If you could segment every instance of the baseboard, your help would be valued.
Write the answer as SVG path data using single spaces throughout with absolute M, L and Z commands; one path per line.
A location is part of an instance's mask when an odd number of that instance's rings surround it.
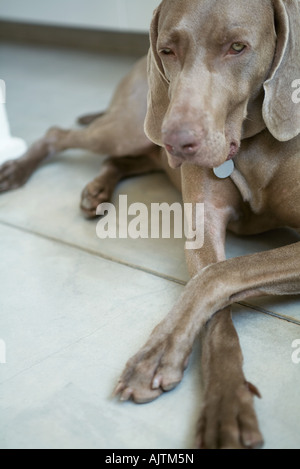
M 59 47 L 67 47 L 87 50 L 104 53 L 114 53 L 140 56 L 147 53 L 149 46 L 149 35 L 141 33 L 120 32 L 114 31 L 107 31 L 92 29 L 73 28 L 48 25 L 33 24 L 4 21 L 0 21 L 0 41 L 6 41 L 22 43 L 27 43 Z

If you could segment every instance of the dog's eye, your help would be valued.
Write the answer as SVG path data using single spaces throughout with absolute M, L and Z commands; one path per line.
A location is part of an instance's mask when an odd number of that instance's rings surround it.
M 160 50 L 160 53 L 164 55 L 173 55 L 173 53 L 172 49 L 168 48 L 164 48 Z
M 245 51 L 246 46 L 245 44 L 238 42 L 234 43 L 233 43 L 229 51 L 229 54 L 235 55 L 240 54 L 244 49 Z

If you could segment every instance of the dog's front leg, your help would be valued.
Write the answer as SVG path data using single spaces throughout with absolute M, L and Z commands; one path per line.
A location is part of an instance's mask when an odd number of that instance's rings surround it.
M 203 247 L 197 251 L 187 250 L 187 261 L 190 273 L 194 278 L 187 286 L 182 296 L 165 320 L 156 327 L 146 344 L 128 363 L 116 389 L 116 394 L 120 394 L 122 400 L 132 399 L 139 403 L 148 402 L 156 398 L 164 391 L 168 391 L 181 381 L 197 332 L 205 322 L 196 323 L 190 313 L 199 306 L 199 319 L 201 315 L 201 298 L 206 289 L 196 287 L 198 274 L 208 265 L 216 263 L 225 259 L 224 247 L 226 227 L 229 220 L 238 209 L 240 199 L 230 180 L 221 182 L 216 180 L 210 172 L 186 164 L 182 170 L 183 178 L 183 193 L 185 202 L 194 203 L 205 202 L 205 242 Z M 232 447 L 253 446 L 262 441 L 253 409 L 252 393 L 256 388 L 246 383 L 242 369 L 242 355 L 238 338 L 232 322 L 230 308 L 227 307 L 214 316 L 204 330 L 203 345 L 203 374 L 205 385 L 205 402 L 199 424 L 198 441 L 200 447 Z M 242 434 L 237 431 L 238 420 L 243 421 Z
M 231 448 L 256 448 L 261 446 L 263 441 L 254 408 L 254 395 L 261 397 L 256 387 L 246 381 L 243 370 L 243 358 L 238 336 L 232 321 L 231 308 L 225 308 L 214 315 L 210 321 L 203 327 L 202 346 L 202 371 L 204 390 L 204 396 L 200 418 L 198 423 L 196 443 L 197 447 L 202 449 Z
M 145 403 L 157 398 L 162 392 L 172 389 L 181 381 L 194 342 L 189 340 L 184 335 L 189 326 L 183 317 L 179 325 L 178 319 L 189 307 L 190 301 L 193 301 L 194 291 L 191 296 L 185 295 L 184 300 L 176 305 L 166 319 L 155 328 L 146 344 L 127 364 L 115 392 L 121 396 L 121 400 L 133 399 L 136 403 Z M 204 246 L 197 250 L 186 250 L 187 262 L 191 278 L 208 265 L 225 259 L 224 248 L 226 226 L 231 216 L 232 210 L 228 204 L 236 203 L 236 196 L 232 196 L 232 181 L 217 181 L 212 172 L 192 165 L 184 165 L 182 169 L 182 187 L 184 202 L 191 204 L 205 203 L 205 239 Z M 196 220 L 197 211 L 193 210 L 192 228 L 194 233 L 196 227 L 202 229 L 203 220 Z M 182 328 L 183 335 L 178 343 L 177 336 L 177 327 Z M 229 310 L 229 323 L 231 319 Z M 189 242 L 189 246 L 195 245 Z
M 262 439 L 254 409 L 253 394 L 260 395 L 255 387 L 246 381 L 243 371 L 243 357 L 238 336 L 232 320 L 231 308 L 227 307 L 215 314 L 203 328 L 201 340 L 202 346 L 202 378 L 204 386 L 204 397 L 201 414 L 198 425 L 196 443 L 198 448 L 223 448 L 256 447 L 261 444 Z M 191 277 L 195 277 L 205 266 L 225 260 L 225 234 L 227 225 L 231 217 L 236 215 L 239 209 L 240 198 L 232 184 L 231 180 L 219 181 L 208 171 L 186 166 L 183 170 L 183 193 L 185 201 L 199 202 L 204 199 L 205 207 L 205 242 L 203 247 L 197 251 L 186 251 L 187 263 Z

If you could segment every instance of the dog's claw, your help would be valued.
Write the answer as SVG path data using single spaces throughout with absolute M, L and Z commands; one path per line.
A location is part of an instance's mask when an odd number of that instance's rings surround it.
M 264 441 L 262 436 L 259 432 L 258 434 L 254 434 L 250 436 L 248 436 L 245 440 L 245 436 L 243 439 L 243 441 L 244 447 L 245 447 L 249 449 L 260 449 L 263 447 L 264 443 Z
M 118 397 L 118 395 L 121 402 L 125 402 L 131 399 L 133 392 L 134 391 L 130 388 L 128 386 L 127 388 L 125 383 L 121 381 L 119 381 L 119 382 L 115 389 L 113 393 L 113 397 Z
M 161 387 L 162 381 L 162 377 L 163 376 L 160 375 L 156 376 L 153 380 L 152 385 L 152 389 L 155 390 L 159 389 Z
M 113 397 L 116 397 L 124 390 L 125 386 L 123 382 L 119 381 L 117 385 L 112 394 Z
M 258 390 L 256 386 L 255 386 L 251 383 L 246 381 L 245 383 L 249 390 L 252 394 L 260 399 L 262 398 L 260 391 Z
M 133 395 L 133 390 L 130 388 L 126 388 L 122 393 L 120 399 L 120 401 L 125 402 L 131 399 L 132 393 Z
M 161 395 L 162 391 L 160 388 L 147 391 L 140 389 L 135 389 L 135 391 L 132 387 L 126 386 L 125 382 L 119 382 L 113 393 L 113 397 L 120 396 L 120 402 L 126 402 L 132 400 L 137 404 L 145 404 L 151 402 Z

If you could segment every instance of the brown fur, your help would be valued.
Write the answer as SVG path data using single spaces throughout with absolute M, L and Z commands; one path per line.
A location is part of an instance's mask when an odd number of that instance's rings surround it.
M 191 279 L 177 303 L 166 318 L 156 327 L 146 344 L 127 364 L 115 392 L 124 400 L 131 399 L 140 403 L 151 401 L 180 382 L 195 340 L 203 332 L 203 370 L 205 386 L 205 399 L 197 432 L 197 445 L 202 448 L 240 448 L 261 446 L 262 439 L 253 405 L 253 395 L 259 395 L 257 389 L 245 380 L 242 368 L 242 355 L 237 335 L 232 322 L 230 307 L 234 302 L 261 295 L 300 294 L 300 243 L 263 253 L 225 260 L 224 242 L 226 229 L 242 234 L 251 234 L 282 226 L 289 226 L 299 233 L 300 229 L 300 173 L 300 106 L 292 102 L 292 81 L 300 78 L 300 14 L 298 0 L 221 0 L 164 0 L 155 12 L 151 28 L 151 45 L 148 60 L 142 59 L 120 85 L 107 112 L 101 116 L 88 118 L 92 123 L 82 131 L 52 129 L 18 161 L 5 163 L 0 169 L 0 192 L 23 185 L 45 156 L 72 147 L 86 148 L 95 152 L 113 155 L 103 167 L 101 174 L 83 191 L 81 206 L 87 216 L 94 216 L 97 205 L 109 198 L 116 183 L 126 176 L 164 169 L 182 193 L 184 201 L 191 203 L 204 202 L 206 207 L 205 243 L 203 249 L 186 252 Z M 234 158 L 235 170 L 230 178 L 218 181 L 212 170 L 228 158 Z M 233 43 L 244 43 L 247 48 L 238 55 L 233 55 L 231 47 Z M 141 124 L 144 119 L 147 138 Z

